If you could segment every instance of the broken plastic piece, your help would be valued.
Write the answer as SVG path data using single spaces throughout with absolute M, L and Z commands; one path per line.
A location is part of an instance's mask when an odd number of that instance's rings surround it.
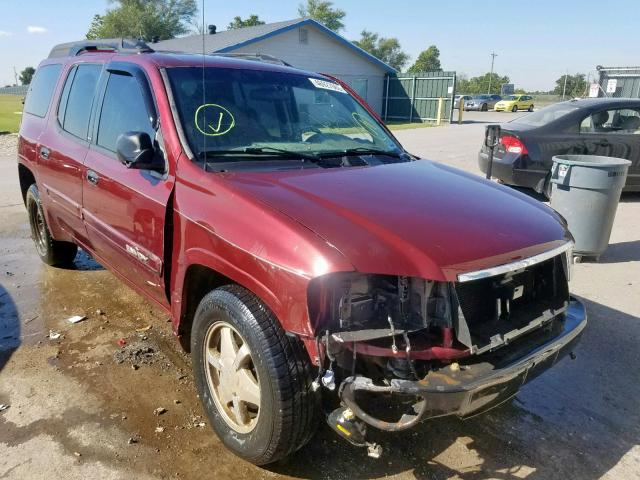
M 149 330 L 153 327 L 150 324 L 149 325 L 139 328 L 136 329 L 136 332 L 144 332 Z
M 163 407 L 159 407 L 155 409 L 153 413 L 157 416 L 161 415 L 167 412 L 167 409 Z
M 67 319 L 68 322 L 73 324 L 78 323 L 86 319 L 86 316 L 76 315 Z
M 125 339 L 123 338 L 119 338 L 121 339 L 118 339 L 117 343 L 120 347 L 124 347 L 127 343 Z
M 49 339 L 54 340 L 58 339 L 61 337 L 61 333 L 57 332 L 53 330 L 50 330 L 49 335 Z
M 322 382 L 323 386 L 324 386 L 330 390 L 334 391 L 336 386 L 335 383 L 335 376 L 333 371 L 328 369 L 322 377 Z
M 8 409 L 11 406 L 7 404 L 0 404 L 0 412 L 1 412 Z
M 381 445 L 374 443 L 368 443 L 367 446 L 367 453 L 369 457 L 373 458 L 378 459 L 381 457 L 383 450 Z

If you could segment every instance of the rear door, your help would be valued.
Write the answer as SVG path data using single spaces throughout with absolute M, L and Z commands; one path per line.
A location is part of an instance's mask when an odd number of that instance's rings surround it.
M 40 138 L 37 149 L 41 196 L 46 207 L 50 225 L 54 231 L 59 227 L 82 243 L 86 242 L 85 231 L 81 216 L 82 186 L 83 163 L 89 145 L 88 136 L 89 125 L 93 100 L 102 65 L 95 63 L 81 63 L 72 65 L 67 69 L 63 87 L 57 103 L 52 109 L 46 130 Z
M 161 304 L 168 305 L 164 288 L 163 271 L 164 265 L 165 217 L 168 203 L 174 184 L 174 178 L 166 173 L 143 170 L 130 169 L 118 160 L 116 153 L 116 144 L 118 137 L 126 132 L 144 132 L 150 135 L 157 147 L 159 155 L 163 155 L 163 144 L 157 118 L 157 109 L 147 77 L 143 70 L 135 64 L 113 62 L 108 64 L 100 87 L 99 102 L 93 134 L 94 138 L 85 161 L 86 173 L 84 177 L 83 212 L 89 238 L 96 253 L 133 284 L 150 295 Z

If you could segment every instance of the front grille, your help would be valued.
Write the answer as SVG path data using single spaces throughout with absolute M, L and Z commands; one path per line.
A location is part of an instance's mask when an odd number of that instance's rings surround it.
M 569 299 L 568 283 L 563 265 L 562 254 L 522 270 L 488 278 L 456 284 L 455 288 L 461 310 L 469 328 L 473 344 L 480 347 L 490 343 L 491 337 L 525 327 L 532 321 L 537 319 L 548 310 L 559 310 L 566 306 Z

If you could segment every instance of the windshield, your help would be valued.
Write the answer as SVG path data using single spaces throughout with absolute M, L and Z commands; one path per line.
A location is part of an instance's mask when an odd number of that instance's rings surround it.
M 505 97 L 505 100 L 518 100 L 519 98 L 519 96 L 512 95 Z
M 239 152 L 258 153 L 280 156 L 298 154 L 302 158 L 348 151 L 378 151 L 400 153 L 401 148 L 366 110 L 337 83 L 323 79 L 288 73 L 254 70 L 209 68 L 194 67 L 174 67 L 167 70 L 179 118 L 188 143 L 196 158 L 215 157 L 217 151 L 221 156 Z
M 541 126 L 545 125 L 577 110 L 579 108 L 570 102 L 562 102 L 544 108 L 538 111 L 536 111 L 525 116 L 513 120 L 514 123 L 533 126 Z
M 489 96 L 487 95 L 477 95 L 472 98 L 477 99 L 484 100 L 489 98 Z

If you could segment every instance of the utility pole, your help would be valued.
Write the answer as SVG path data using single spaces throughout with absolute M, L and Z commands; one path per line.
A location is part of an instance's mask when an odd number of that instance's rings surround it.
M 15 65 L 13 68 L 14 74 L 15 85 L 17 86 L 18 84 L 18 76 Z
M 489 80 L 488 92 L 486 93 L 490 94 L 491 88 L 492 79 L 494 67 L 494 62 L 495 58 L 497 55 L 496 53 L 492 51 L 491 55 L 492 59 L 491 64 L 491 70 Z
M 566 99 L 565 98 L 566 86 L 568 74 L 568 69 L 564 77 L 563 91 L 562 96 L 562 100 Z

